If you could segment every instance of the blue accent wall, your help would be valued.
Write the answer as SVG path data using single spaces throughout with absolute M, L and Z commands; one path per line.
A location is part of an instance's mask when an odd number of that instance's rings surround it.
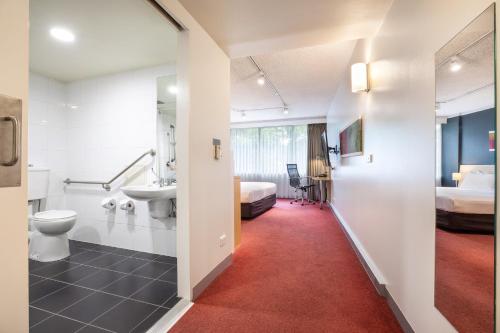
M 442 186 L 447 187 L 456 186 L 451 176 L 452 172 L 457 172 L 459 163 L 459 127 L 460 117 L 448 118 L 447 123 L 442 125 L 442 178 L 441 182 Z
M 494 164 L 495 153 L 489 151 L 489 141 L 488 132 L 494 130 L 495 130 L 495 108 L 483 111 L 466 115 L 461 117 L 461 164 Z
M 495 153 L 489 151 L 489 141 L 488 132 L 495 129 L 495 108 L 465 115 L 449 118 L 447 124 L 442 124 L 442 186 L 448 187 L 455 186 L 455 182 L 451 179 L 451 173 L 458 172 L 460 164 L 488 164 L 493 165 L 495 162 Z

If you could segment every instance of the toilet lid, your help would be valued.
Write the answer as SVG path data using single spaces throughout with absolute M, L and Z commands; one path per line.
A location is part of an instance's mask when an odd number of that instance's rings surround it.
M 34 219 L 38 220 L 39 221 L 51 221 L 65 219 L 76 217 L 76 212 L 69 210 L 49 210 L 47 211 L 39 212 L 34 215 Z

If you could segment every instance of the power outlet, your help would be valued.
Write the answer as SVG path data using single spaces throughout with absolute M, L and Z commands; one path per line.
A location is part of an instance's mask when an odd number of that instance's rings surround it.
M 219 239 L 219 247 L 224 247 L 226 244 L 226 234 L 224 234 L 220 236 Z

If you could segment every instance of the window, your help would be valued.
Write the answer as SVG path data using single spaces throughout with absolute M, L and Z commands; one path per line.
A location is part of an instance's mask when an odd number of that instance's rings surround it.
M 293 191 L 288 184 L 288 176 L 286 166 L 287 163 L 297 163 L 300 174 L 305 176 L 307 171 L 307 125 L 291 126 L 231 129 L 231 139 L 234 158 L 234 171 L 235 175 L 240 176 L 243 181 L 263 181 L 272 182 L 277 185 L 277 197 L 293 197 Z

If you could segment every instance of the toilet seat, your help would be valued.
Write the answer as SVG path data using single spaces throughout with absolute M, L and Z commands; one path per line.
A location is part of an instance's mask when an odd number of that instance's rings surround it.
M 69 210 L 50 210 L 37 213 L 36 213 L 31 220 L 44 223 L 49 222 L 62 222 L 74 219 L 77 215 L 77 213 L 73 211 Z
M 29 245 L 29 252 L 30 258 L 38 261 L 47 262 L 60 260 L 70 255 L 68 237 L 67 232 L 71 230 L 75 224 L 77 219 L 77 213 L 69 210 L 50 210 L 37 213 L 33 216 L 32 221 L 36 231 L 32 236 Z

